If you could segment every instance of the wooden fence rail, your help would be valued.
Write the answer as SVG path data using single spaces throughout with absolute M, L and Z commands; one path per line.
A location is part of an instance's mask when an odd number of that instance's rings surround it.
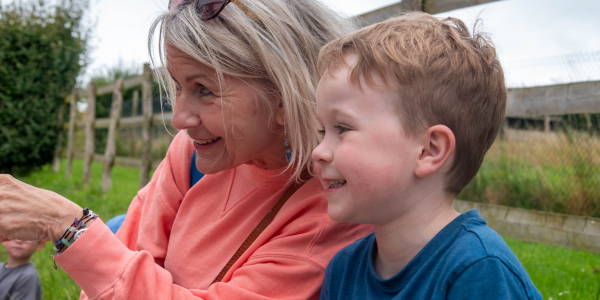
M 502 236 L 537 243 L 596 253 L 600 253 L 600 219 L 580 216 L 567 215 L 489 204 L 471 202 L 458 200 L 454 200 L 453 206 L 458 212 L 463 213 L 472 209 L 478 209 L 481 216 L 485 219 L 489 226 Z
M 94 158 L 94 129 L 109 128 L 109 135 L 105 151 L 102 189 L 106 191 L 110 189 L 110 176 L 113 165 L 124 166 L 134 166 L 140 168 L 140 188 L 148 184 L 150 171 L 157 166 L 151 161 L 152 133 L 152 125 L 169 121 L 173 118 L 173 113 L 152 113 L 151 88 L 152 78 L 150 66 L 145 63 L 143 75 L 123 80 L 104 86 L 96 87 L 94 83 L 89 84 L 87 90 L 80 90 L 74 89 L 70 98 L 70 122 L 64 126 L 68 129 L 68 138 L 66 155 L 67 159 L 66 177 L 71 177 L 72 161 L 74 154 L 74 135 L 77 128 L 85 128 L 85 151 L 83 155 L 84 164 L 83 181 L 87 185 L 90 181 L 92 161 L 101 161 Z M 508 117 L 526 118 L 544 120 L 545 131 L 549 131 L 551 121 L 558 116 L 566 114 L 589 114 L 600 113 L 600 81 L 592 81 L 527 88 L 509 89 L 506 113 Z M 121 128 L 130 128 L 129 135 L 133 136 L 133 128 L 142 127 L 142 153 L 140 162 L 130 163 L 130 159 L 116 157 L 115 150 L 117 131 Z M 134 94 L 133 109 L 131 116 L 122 118 L 122 90 L 129 89 L 142 85 L 142 115 L 136 117 L 138 93 Z M 113 93 L 113 100 L 110 118 L 95 119 L 95 104 L 96 96 Z M 88 104 L 85 120 L 76 122 L 76 102 L 79 97 L 86 97 Z M 56 153 L 56 158 L 61 151 L 59 147 Z M 55 170 L 59 167 L 55 158 Z
M 72 172 L 72 161 L 75 156 L 84 160 L 83 173 L 83 184 L 89 184 L 91 175 L 91 165 L 93 161 L 103 163 L 102 182 L 102 189 L 105 193 L 110 190 L 112 169 L 114 165 L 140 169 L 140 189 L 148 183 L 150 171 L 157 167 L 159 162 L 153 162 L 151 158 L 152 141 L 151 137 L 153 124 L 159 124 L 166 120 L 171 120 L 172 113 L 152 115 L 152 76 L 149 64 L 144 64 L 144 70 L 142 75 L 124 80 L 118 79 L 115 83 L 98 87 L 93 82 L 89 83 L 87 90 L 78 90 L 74 88 L 69 100 L 71 106 L 69 123 L 65 125 L 68 129 L 67 155 L 66 153 L 67 165 L 66 174 L 70 179 Z M 116 142 L 120 128 L 130 128 L 130 137 L 133 138 L 133 131 L 134 127 L 142 127 L 142 135 L 143 143 L 142 155 L 140 159 L 116 156 Z M 133 111 L 131 117 L 122 118 L 123 90 L 134 88 L 141 85 L 142 89 L 142 108 L 143 112 L 141 116 L 135 116 L 137 109 L 138 91 L 134 93 Z M 96 96 L 113 94 L 110 118 L 96 119 Z M 95 130 L 101 128 L 108 128 L 108 137 L 104 155 L 97 155 L 94 148 Z M 76 128 L 85 128 L 85 149 L 83 153 L 74 154 L 74 141 Z M 76 105 L 78 98 L 87 98 L 87 108 L 84 121 L 76 122 Z M 57 163 L 55 158 L 55 171 L 58 171 Z M 56 153 L 60 153 L 60 144 Z M 59 143 L 63 142 L 59 138 Z

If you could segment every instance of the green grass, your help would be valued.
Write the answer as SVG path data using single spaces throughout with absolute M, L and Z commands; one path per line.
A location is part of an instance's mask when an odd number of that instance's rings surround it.
M 595 300 L 600 290 L 600 254 L 596 254 L 585 252 L 532 243 L 525 242 L 513 239 L 505 238 L 505 240 L 521 262 L 531 278 L 533 282 L 542 294 L 544 299 L 590 299 Z
M 507 238 L 506 241 L 522 263 L 536 286 L 542 293 L 545 299 L 595 299 L 600 287 L 600 254 L 596 254 L 519 241 Z M 81 160 L 75 160 L 73 168 L 73 179 L 69 180 L 64 177 L 65 163 L 61 164 L 61 171 L 57 174 L 53 173 L 49 166 L 44 166 L 38 171 L 19 179 L 29 184 L 54 191 L 77 203 L 83 207 L 88 207 L 100 215 L 103 220 L 107 220 L 115 216 L 126 212 L 128 206 L 138 190 L 139 171 L 134 169 L 128 169 L 117 167 L 113 168 L 113 182 L 111 192 L 104 194 L 100 192 L 100 183 L 102 165 L 93 163 L 92 172 L 92 184 L 88 187 L 84 187 L 82 183 L 82 164 Z M 45 249 L 35 254 L 32 260 L 38 270 L 44 291 L 44 299 L 78 299 L 80 290 L 73 280 L 59 267 L 58 271 L 53 270 L 53 262 L 50 256 L 53 252 L 51 244 L 47 244 Z M 4 250 L 0 245 L 0 253 Z
M 73 169 L 73 180 L 66 179 L 64 171 L 67 164 L 63 161 L 60 172 L 55 174 L 49 165 L 42 167 L 40 171 L 31 173 L 27 176 L 18 179 L 36 187 L 51 190 L 75 202 L 81 206 L 90 208 L 105 221 L 117 215 L 125 213 L 131 201 L 137 193 L 139 184 L 139 170 L 117 167 L 113 168 L 112 190 L 104 195 L 100 189 L 102 168 L 101 164 L 93 163 L 92 168 L 92 179 L 89 187 L 85 187 L 82 182 L 83 162 L 79 160 L 74 160 Z M 57 271 L 53 269 L 53 261 L 51 256 L 54 252 L 51 243 L 47 243 L 46 247 L 41 251 L 34 254 L 32 261 L 36 266 L 41 280 L 44 293 L 44 299 L 79 299 L 80 289 L 70 277 L 59 267 Z M 4 253 L 4 248 L 0 245 L 0 253 Z M 3 256 L 2 261 L 6 261 Z

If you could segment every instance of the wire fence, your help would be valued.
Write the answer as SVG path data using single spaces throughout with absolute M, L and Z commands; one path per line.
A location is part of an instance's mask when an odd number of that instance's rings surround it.
M 491 148 L 486 156 L 479 172 L 469 186 L 458 197 L 465 200 L 560 213 L 596 217 L 600 217 L 600 111 L 593 110 L 588 113 L 580 114 L 543 116 L 524 118 L 507 118 L 501 135 Z M 509 88 L 515 89 L 590 81 L 600 81 L 600 51 L 593 53 L 579 53 L 570 55 L 511 61 L 503 63 Z M 588 101 L 600 101 L 600 92 L 596 88 L 585 91 Z M 549 97 L 546 101 L 553 101 Z
M 502 134 L 492 146 L 486 156 L 479 172 L 466 189 L 459 195 L 459 199 L 478 202 L 503 205 L 565 214 L 600 217 L 600 114 L 559 115 L 551 117 L 549 130 L 544 130 L 543 120 L 511 118 L 507 120 Z
M 600 51 L 592 53 L 579 53 L 557 56 L 543 57 L 531 59 L 523 59 L 502 61 L 503 68 L 505 72 L 508 88 L 520 88 L 551 85 L 600 80 Z

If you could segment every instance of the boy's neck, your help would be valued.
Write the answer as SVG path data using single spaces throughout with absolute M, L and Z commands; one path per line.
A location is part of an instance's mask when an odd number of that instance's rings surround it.
M 4 267 L 9 268 L 13 268 L 24 265 L 30 263 L 30 258 L 26 259 L 18 259 L 12 258 L 9 256 L 6 263 Z
M 448 195 L 430 195 L 418 201 L 404 214 L 398 218 L 390 222 L 375 227 L 375 231 L 377 246 L 377 253 L 374 259 L 374 264 L 377 274 L 383 279 L 389 279 L 401 271 L 420 251 L 434 236 L 459 215 L 452 207 L 452 201 L 453 197 Z

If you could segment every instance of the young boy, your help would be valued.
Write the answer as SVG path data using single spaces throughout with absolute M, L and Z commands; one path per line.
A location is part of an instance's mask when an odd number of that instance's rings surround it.
M 471 36 L 462 21 L 450 18 L 441 20 L 423 13 L 410 13 L 363 29 L 327 44 L 320 52 L 320 70 L 323 75 L 317 90 L 317 110 L 324 138 L 312 155 L 328 201 L 328 214 L 334 220 L 375 225 L 375 232 L 341 250 L 332 260 L 327 268 L 320 299 L 542 299 L 523 267 L 499 235 L 489 228 L 475 209 L 461 215 L 452 209 L 452 200 L 476 174 L 503 121 L 507 95 L 503 73 L 493 45 L 483 34 Z
M 33 253 L 40 250 L 45 246 L 45 242 L 12 240 L 3 243 L 5 250 L 8 255 L 7 263 L 0 263 L 0 300 L 26 300 L 33 299 L 40 300 L 42 296 L 42 290 L 40 281 L 36 269 L 30 260 Z

